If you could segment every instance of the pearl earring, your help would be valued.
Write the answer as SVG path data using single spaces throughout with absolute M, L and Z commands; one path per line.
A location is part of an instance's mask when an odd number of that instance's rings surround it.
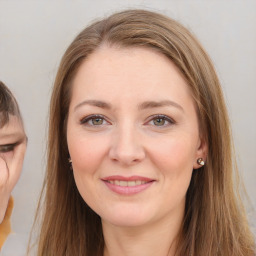
M 205 163 L 202 158 L 198 158 L 197 161 L 198 164 L 202 166 L 206 165 L 205 164 Z
M 69 166 L 70 170 L 73 170 L 72 163 L 72 161 L 70 157 L 68 158 Z

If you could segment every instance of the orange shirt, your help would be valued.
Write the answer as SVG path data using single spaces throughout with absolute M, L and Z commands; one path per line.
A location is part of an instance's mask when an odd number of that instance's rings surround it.
M 5 216 L 1 224 L 0 225 L 0 251 L 4 243 L 7 238 L 7 237 L 11 231 L 11 224 L 10 220 L 11 214 L 13 209 L 14 201 L 12 197 L 10 197 L 10 198 L 7 209 L 5 215 Z

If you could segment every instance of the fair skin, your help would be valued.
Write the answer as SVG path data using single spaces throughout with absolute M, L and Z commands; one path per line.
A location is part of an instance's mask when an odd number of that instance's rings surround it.
M 20 176 L 21 171 L 26 148 L 26 144 L 27 140 L 22 123 L 19 118 L 13 115 L 9 115 L 9 122 L 0 129 L 0 224 L 3 221 L 11 193 L 18 180 Z
M 72 161 L 74 176 L 78 190 L 85 201 L 101 218 L 105 243 L 104 256 L 149 256 L 157 255 L 161 256 L 174 255 L 176 239 L 180 230 L 184 214 L 185 198 L 193 170 L 201 167 L 196 163 L 199 157 L 205 158 L 205 146 L 200 137 L 195 105 L 187 84 L 174 64 L 164 56 L 149 49 L 141 48 L 123 48 L 111 47 L 104 45 L 82 63 L 74 79 L 67 125 L 67 139 L 69 151 Z

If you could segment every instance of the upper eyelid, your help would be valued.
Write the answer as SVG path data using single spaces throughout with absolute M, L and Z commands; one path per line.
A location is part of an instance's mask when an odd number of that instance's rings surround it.
M 145 122 L 148 122 L 154 119 L 158 118 L 162 118 L 166 120 L 171 122 L 172 123 L 176 123 L 174 119 L 166 115 L 162 114 L 157 114 L 153 115 L 147 118 L 149 120 Z
M 17 145 L 19 143 L 17 142 L 14 143 L 2 144 L 1 143 L 0 148 L 3 147 L 9 147 L 13 146 L 13 147 Z
M 90 120 L 94 118 L 101 118 L 108 122 L 109 122 L 109 119 L 108 118 L 101 114 L 91 114 L 93 115 L 89 115 L 84 117 L 80 119 L 80 124 L 86 123 L 85 122 Z

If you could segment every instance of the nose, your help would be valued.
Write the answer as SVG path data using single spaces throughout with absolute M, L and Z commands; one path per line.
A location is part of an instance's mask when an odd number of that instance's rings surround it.
M 142 161 L 145 157 L 145 152 L 142 141 L 141 137 L 138 133 L 138 132 L 135 127 L 123 127 L 125 128 L 120 128 L 116 130 L 115 134 L 113 134 L 113 138 L 109 152 L 109 156 L 111 160 L 119 163 L 126 166 L 133 165 Z

